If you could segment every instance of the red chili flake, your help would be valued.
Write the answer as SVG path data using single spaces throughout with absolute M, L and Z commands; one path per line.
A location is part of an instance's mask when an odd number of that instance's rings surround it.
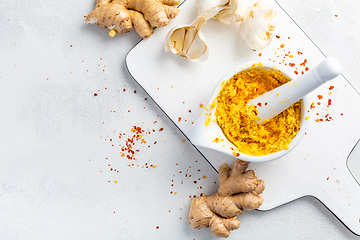
M 155 140 L 154 145 L 157 144 L 157 140 L 156 142 Z
M 303 55 L 303 53 L 299 51 L 298 52 L 297 51 L 298 55 Z
M 306 62 L 307 64 L 307 59 L 304 59 L 303 63 L 300 63 L 301 66 L 305 67 Z
M 304 72 L 304 71 L 302 71 L 301 73 L 303 76 Z
M 160 128 L 159 131 L 163 131 L 163 128 Z
M 282 44 L 280 46 L 281 48 L 285 48 L 283 47 L 286 45 Z
M 291 67 L 294 67 L 295 65 L 295 63 L 289 63 L 290 68 Z
M 135 95 L 137 92 L 135 89 L 134 91 Z
M 307 67 L 306 66 L 305 71 L 308 71 L 310 69 Z
M 102 58 L 99 59 L 102 60 Z
M 339 114 L 342 116 L 343 116 L 343 113 Z
M 191 113 L 191 110 L 189 110 L 189 113 Z
M 259 53 L 258 55 L 259 57 L 262 56 L 262 53 Z
M 329 89 L 330 90 L 334 89 L 334 86 L 330 86 Z
M 295 74 L 298 75 L 298 71 L 294 71 Z
M 279 39 L 281 37 L 279 35 L 275 35 L 277 36 L 275 37 Z
M 328 105 L 331 105 L 331 99 L 328 99 Z
M 98 94 L 96 93 L 94 93 L 94 97 L 98 96 Z
M 73 45 L 70 45 L 70 47 L 73 47 Z
M 318 102 L 316 103 L 319 105 L 322 103 Z
M 182 118 L 180 116 L 178 119 L 179 123 L 180 122 Z
M 199 172 L 200 172 L 200 169 L 196 170 Z
M 124 88 L 123 91 L 124 92 L 127 90 Z
M 338 15 L 335 15 L 335 17 L 338 17 Z
M 197 182 L 197 181 L 193 181 L 195 185 Z
M 269 103 L 265 102 L 264 104 L 267 105 Z
M 156 229 L 159 229 L 159 226 L 156 226 Z
M 316 96 L 319 98 L 317 99 L 322 99 L 324 97 L 321 95 Z
M 329 177 L 327 177 L 327 180 L 329 180 Z
M 257 104 L 260 108 L 262 106 L 261 102 L 260 102 Z

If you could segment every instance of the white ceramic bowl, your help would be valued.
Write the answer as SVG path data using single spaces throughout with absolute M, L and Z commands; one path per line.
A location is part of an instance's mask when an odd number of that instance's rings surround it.
M 218 94 L 221 88 L 222 82 L 227 80 L 234 76 L 234 74 L 250 68 L 255 64 L 260 64 L 253 62 L 249 62 L 240 65 L 231 70 L 222 77 L 214 90 L 206 109 L 197 120 L 187 134 L 192 144 L 198 147 L 202 147 L 214 150 L 234 157 L 245 161 L 254 162 L 264 162 L 277 159 L 285 155 L 295 148 L 305 134 L 309 121 L 304 119 L 309 116 L 310 104 L 308 96 L 302 97 L 300 129 L 289 145 L 289 149 L 266 155 L 258 156 L 252 156 L 240 152 L 240 156 L 236 157 L 233 153 L 234 151 L 230 148 L 237 149 L 235 145 L 228 141 L 215 119 L 215 114 L 214 116 L 215 109 L 209 110 L 211 104 Z M 291 68 L 280 64 L 267 61 L 260 61 L 264 68 L 272 68 L 280 70 L 283 74 L 291 79 L 297 78 L 293 72 Z M 205 125 L 206 116 L 211 113 L 210 118 L 214 120 L 209 124 Z M 214 142 L 215 138 L 224 139 L 224 142 Z

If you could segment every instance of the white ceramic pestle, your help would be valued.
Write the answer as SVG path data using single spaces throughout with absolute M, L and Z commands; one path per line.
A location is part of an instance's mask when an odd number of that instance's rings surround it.
M 292 80 L 287 83 L 251 100 L 248 104 L 257 106 L 259 119 L 257 122 L 259 124 L 266 120 L 274 117 L 311 92 L 326 82 L 338 76 L 341 72 L 341 67 L 338 61 L 334 58 L 327 58 L 321 62 L 321 63 L 311 70 L 303 75 Z

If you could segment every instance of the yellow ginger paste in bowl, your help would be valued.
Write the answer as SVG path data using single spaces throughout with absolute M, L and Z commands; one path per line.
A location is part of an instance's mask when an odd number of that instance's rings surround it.
M 276 69 L 272 68 L 255 67 L 244 70 L 236 74 L 224 84 L 212 105 L 214 108 L 216 104 L 215 114 L 217 122 L 227 139 L 235 145 L 240 153 L 255 156 L 259 156 L 271 154 L 288 148 L 290 143 L 296 135 L 300 128 L 301 112 L 301 100 L 300 100 L 284 111 L 272 119 L 258 125 L 256 122 L 257 116 L 256 106 L 247 104 L 250 100 L 290 81 L 290 79 Z

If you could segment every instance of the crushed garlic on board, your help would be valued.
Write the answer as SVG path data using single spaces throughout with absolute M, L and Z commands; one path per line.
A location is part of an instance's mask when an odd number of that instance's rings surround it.
M 219 125 L 227 139 L 235 145 L 240 153 L 255 156 L 265 155 L 277 152 L 286 149 L 299 130 L 300 126 L 301 112 L 301 99 L 296 103 L 272 119 L 267 121 L 263 124 L 256 124 L 257 113 L 256 106 L 246 104 L 252 99 L 285 83 L 289 81 L 289 78 L 285 76 L 278 70 L 253 67 L 237 73 L 225 83 L 214 102 L 216 104 L 215 115 Z

